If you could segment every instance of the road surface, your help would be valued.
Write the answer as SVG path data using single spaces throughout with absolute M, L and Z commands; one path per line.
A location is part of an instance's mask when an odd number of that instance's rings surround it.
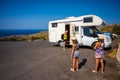
M 97 74 L 93 73 L 92 74 L 92 70 L 95 66 L 95 62 L 94 55 L 95 54 L 93 50 L 87 47 L 80 47 L 80 57 L 79 61 L 80 61 L 79 67 L 79 71 L 77 72 L 72 72 L 70 71 L 71 65 L 71 48 L 67 48 L 67 49 L 65 52 L 62 48 L 51 44 L 47 41 L 35 41 L 31 42 L 23 41 L 3 41 L 5 42 L 0 42 L 0 80 L 120 80 L 120 76 L 118 67 L 116 65 L 116 60 L 110 58 L 105 55 L 105 73 L 103 74 L 101 74 L 101 67 L 99 70 Z M 107 51 L 105 51 L 105 54 L 107 54 Z

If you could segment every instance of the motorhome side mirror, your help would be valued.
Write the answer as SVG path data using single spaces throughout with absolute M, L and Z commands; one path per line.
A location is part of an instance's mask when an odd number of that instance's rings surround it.
M 98 35 L 95 31 L 93 34 L 93 37 L 98 37 Z

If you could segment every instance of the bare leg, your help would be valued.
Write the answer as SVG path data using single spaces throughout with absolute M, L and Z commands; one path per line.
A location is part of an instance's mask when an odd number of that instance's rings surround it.
M 79 58 L 76 58 L 76 71 L 78 71 L 79 63 Z
M 66 48 L 66 41 L 64 41 L 63 48 L 64 51 Z
M 96 70 L 92 70 L 93 73 L 97 73 L 98 68 L 99 60 L 100 59 L 96 58 L 95 69 Z
M 74 68 L 75 62 L 75 58 L 73 58 L 72 61 L 72 66 L 71 71 L 74 72 Z
M 101 67 L 101 72 L 104 73 L 104 59 L 102 58 L 100 59 Z
M 96 58 L 96 63 L 95 68 L 96 72 L 98 69 L 99 61 L 100 60 Z

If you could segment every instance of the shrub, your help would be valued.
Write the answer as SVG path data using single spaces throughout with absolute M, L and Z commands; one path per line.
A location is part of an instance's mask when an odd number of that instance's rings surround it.
M 112 30 L 112 34 L 113 33 L 120 35 L 120 25 L 114 25 Z

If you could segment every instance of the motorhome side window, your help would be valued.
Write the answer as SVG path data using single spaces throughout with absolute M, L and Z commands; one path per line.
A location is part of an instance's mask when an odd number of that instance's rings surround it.
M 57 23 L 52 23 L 52 27 L 57 27 Z
M 79 32 L 79 26 L 75 26 L 75 32 Z
M 93 22 L 93 17 L 85 17 L 83 20 L 84 24 L 85 23 Z

